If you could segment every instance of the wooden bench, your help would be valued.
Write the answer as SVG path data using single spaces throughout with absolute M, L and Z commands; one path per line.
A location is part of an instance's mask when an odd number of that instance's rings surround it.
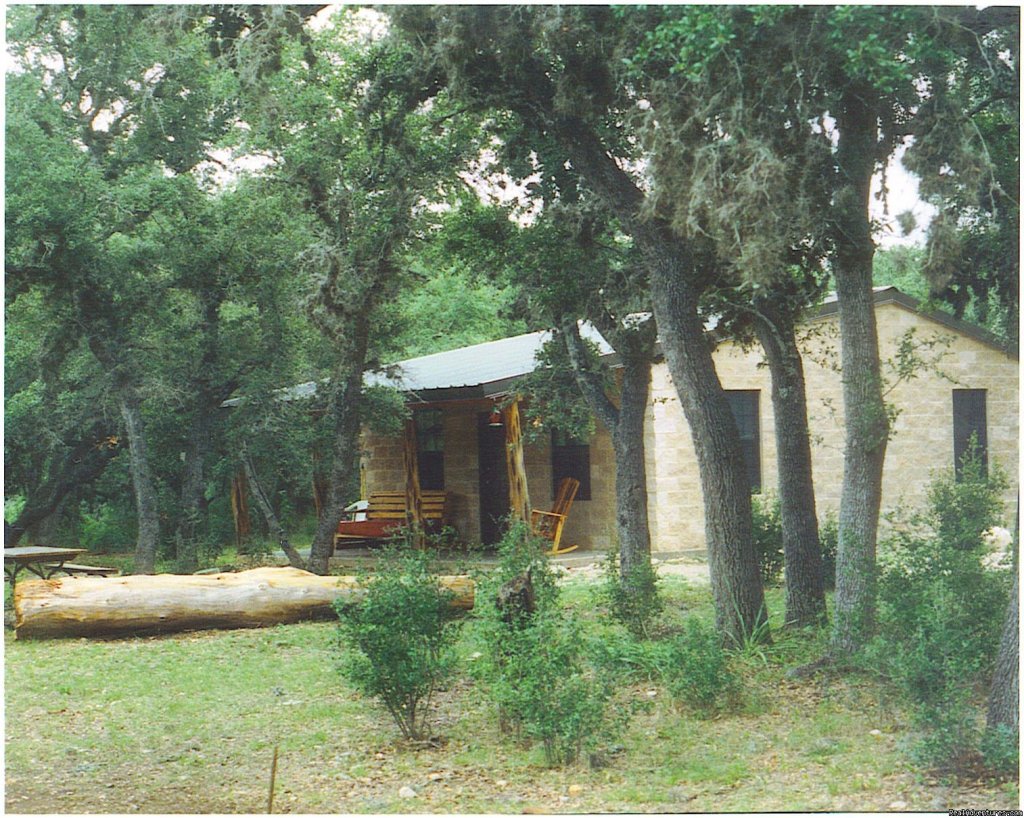
M 103 576 L 111 576 L 119 573 L 118 569 L 112 567 L 94 566 L 71 563 L 58 564 L 54 563 L 52 564 L 47 564 L 47 568 L 52 569 L 54 573 L 61 571 L 65 572 L 70 575 Z
M 400 491 L 371 492 L 366 510 L 358 513 L 366 515 L 364 520 L 342 520 L 338 525 L 335 537 L 335 547 L 354 547 L 391 536 L 406 524 L 405 492 Z M 427 531 L 439 531 L 446 523 L 447 492 L 442 491 L 426 490 L 421 492 L 421 508 Z

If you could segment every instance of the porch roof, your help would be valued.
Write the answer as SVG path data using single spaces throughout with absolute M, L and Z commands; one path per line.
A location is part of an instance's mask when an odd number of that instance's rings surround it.
M 397 362 L 383 372 L 367 373 L 364 380 L 367 385 L 391 386 L 425 400 L 447 400 L 491 397 L 507 392 L 515 380 L 536 369 L 536 355 L 552 336 L 551 331 L 539 331 Z M 597 345 L 602 356 L 614 355 L 614 350 L 591 324 L 580 322 L 581 336 Z

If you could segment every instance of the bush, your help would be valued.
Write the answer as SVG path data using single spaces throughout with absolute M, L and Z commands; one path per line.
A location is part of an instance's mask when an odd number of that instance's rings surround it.
M 617 639 L 614 633 L 605 633 L 590 646 L 593 657 L 606 673 L 630 681 L 644 681 L 663 684 L 673 700 L 702 717 L 710 717 L 735 704 L 741 691 L 740 678 L 733 669 L 731 658 L 713 627 L 692 616 L 686 620 L 683 632 L 667 639 L 652 641 L 635 639 L 623 633 Z
M 712 716 L 734 701 L 740 690 L 739 678 L 731 668 L 729 657 L 722 644 L 720 636 L 711 625 L 691 616 L 686 622 L 685 631 L 667 644 L 667 670 L 663 675 L 668 689 L 673 698 L 689 706 L 699 715 Z
M 783 536 L 779 498 L 766 494 L 752 497 L 753 529 L 753 541 L 757 552 L 762 580 L 767 584 L 777 581 L 784 565 Z
M 650 626 L 665 607 L 658 590 L 659 576 L 648 558 L 632 567 L 627 576 L 622 576 L 618 552 L 610 551 L 605 561 L 602 594 L 608 605 L 614 619 L 621 623 L 637 638 L 648 638 Z
M 978 549 L 983 545 L 983 533 L 1001 522 L 1000 517 L 1003 509 L 1002 494 L 1008 486 L 1008 477 L 996 464 L 987 475 L 975 440 L 963 459 L 959 477 L 951 469 L 940 473 L 931 482 L 928 493 L 928 499 L 936 535 L 945 546 L 965 550 Z
M 935 477 L 929 490 L 929 506 L 925 511 L 895 522 L 894 529 L 880 551 L 879 634 L 866 652 L 868 661 L 900 686 L 914 706 L 916 723 L 927 732 L 915 752 L 920 760 L 936 768 L 953 770 L 974 752 L 979 738 L 976 714 L 971 704 L 972 687 L 990 673 L 999 643 L 1001 628 L 1008 592 L 1008 572 L 985 568 L 981 534 L 997 522 L 1001 481 L 984 478 L 976 463 L 966 464 L 958 481 L 950 470 Z M 965 519 L 954 520 L 949 509 L 956 509 Z
M 1019 769 L 1019 738 L 1018 733 L 1006 725 L 999 725 L 995 728 L 986 731 L 981 740 L 981 751 L 987 767 L 995 773 L 1010 776 L 1017 776 Z
M 503 723 L 514 728 L 520 736 L 543 743 L 546 761 L 552 766 L 575 762 L 603 727 L 608 691 L 584 661 L 580 629 L 571 614 L 560 605 L 557 585 L 544 551 L 547 543 L 534 537 L 525 525 L 515 522 L 499 545 L 501 560 L 498 570 L 479 583 L 476 604 L 483 654 L 476 667 L 498 709 Z M 508 582 L 527 577 L 532 588 L 532 611 L 499 604 L 500 591 Z
M 432 696 L 452 675 L 454 664 L 453 646 L 458 636 L 457 611 L 451 607 L 451 593 L 442 587 L 432 570 L 429 552 L 386 549 L 374 576 L 362 578 L 367 584 L 366 596 L 356 605 L 336 605 L 342 642 L 348 649 L 342 655 L 341 670 L 346 679 L 361 692 L 379 698 L 405 737 L 412 739 L 428 738 L 428 711 Z
M 134 547 L 137 528 L 137 518 L 133 507 L 128 503 L 100 503 L 91 508 L 83 501 L 80 506 L 80 529 L 78 540 L 80 546 L 93 552 L 106 553 L 130 552 Z
M 826 590 L 834 590 L 836 578 L 836 558 L 838 547 L 838 520 L 835 512 L 829 511 L 819 523 L 819 537 L 822 559 L 823 581 Z

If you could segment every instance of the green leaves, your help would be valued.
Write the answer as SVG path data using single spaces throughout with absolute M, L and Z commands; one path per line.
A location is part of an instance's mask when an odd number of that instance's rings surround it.
M 393 550 L 385 554 L 374 577 L 362 577 L 368 586 L 364 598 L 357 604 L 336 607 L 340 620 L 339 631 L 347 651 L 342 654 L 341 670 L 349 682 L 362 692 L 380 699 L 406 738 L 429 739 L 428 719 L 431 696 L 454 672 L 454 645 L 458 637 L 459 623 L 450 602 L 450 593 L 441 587 L 430 566 L 430 556 L 424 552 L 410 551 L 402 553 Z

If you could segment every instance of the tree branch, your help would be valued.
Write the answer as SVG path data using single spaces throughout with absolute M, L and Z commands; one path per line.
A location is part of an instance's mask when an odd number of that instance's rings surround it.
M 584 345 L 576 321 L 570 318 L 564 318 L 560 327 L 560 331 L 576 381 L 592 411 L 610 431 L 614 431 L 619 421 L 619 411 L 607 396 L 601 384 L 599 373 L 595 372 L 587 365 Z

